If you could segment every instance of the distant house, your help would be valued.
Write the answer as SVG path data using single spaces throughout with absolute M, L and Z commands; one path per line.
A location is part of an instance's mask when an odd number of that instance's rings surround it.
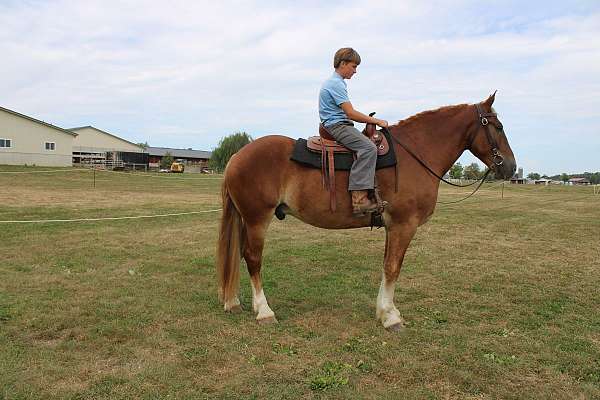
M 0 106 L 0 164 L 15 165 L 27 165 L 67 167 L 72 165 L 72 146 L 77 134 L 73 132 L 23 114 L 4 108 Z
M 592 183 L 586 178 L 579 177 L 577 178 L 573 178 L 569 179 L 568 184 L 571 185 L 589 185 Z
M 561 183 L 561 182 L 550 179 L 545 178 L 541 178 L 541 179 L 536 180 L 535 179 L 534 184 L 539 185 L 559 184 Z
M 174 160 L 180 160 L 188 167 L 193 167 L 191 168 L 186 168 L 186 171 L 191 171 L 198 170 L 198 172 L 203 168 L 208 168 L 208 162 L 211 156 L 211 152 L 207 151 L 189 149 L 182 149 L 159 147 L 147 147 L 146 151 L 149 155 L 149 167 L 158 168 L 163 157 L 168 153 L 172 156 Z

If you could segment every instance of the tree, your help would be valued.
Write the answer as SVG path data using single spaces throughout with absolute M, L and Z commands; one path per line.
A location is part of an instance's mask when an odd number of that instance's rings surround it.
M 147 141 L 145 142 L 140 142 L 136 144 L 141 147 L 144 151 L 149 147 L 150 147 Z
M 568 174 L 564 173 L 562 173 L 560 177 L 560 180 L 564 182 L 567 182 L 570 178 Z
M 225 168 L 230 158 L 243 147 L 248 144 L 253 140 L 246 132 L 237 132 L 233 134 L 225 137 L 220 142 L 216 149 L 213 150 L 209 162 L 209 167 L 222 172 Z
M 463 171 L 463 166 L 460 164 L 462 163 L 455 163 L 451 168 L 449 172 L 450 177 L 455 179 L 459 179 L 462 177 Z
M 485 180 L 486 182 L 490 182 L 498 180 L 497 179 L 495 173 L 492 169 L 488 174 Z M 484 172 L 482 170 L 481 176 L 483 176 Z
M 160 164 L 160 168 L 163 169 L 169 169 L 174 161 L 174 159 L 171 153 L 170 152 L 166 152 L 164 156 L 161 159 Z
M 464 170 L 463 175 L 465 179 L 476 180 L 481 178 L 482 174 L 479 164 L 475 163 L 471 163 L 471 164 L 465 167 Z
M 583 175 L 583 177 L 587 178 L 590 182 L 592 184 L 596 184 L 600 183 L 600 172 L 590 173 L 592 172 L 584 172 Z
M 541 174 L 532 172 L 528 174 L 527 177 L 530 180 L 538 180 L 540 179 L 540 175 Z

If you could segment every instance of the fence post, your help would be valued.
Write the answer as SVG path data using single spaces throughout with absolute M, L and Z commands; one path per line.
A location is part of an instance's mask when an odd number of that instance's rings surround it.
M 93 166 L 93 186 L 95 189 L 95 183 L 96 171 L 95 166 Z
M 502 182 L 502 183 L 501 198 L 503 199 L 504 197 L 503 195 L 504 191 L 504 182 Z

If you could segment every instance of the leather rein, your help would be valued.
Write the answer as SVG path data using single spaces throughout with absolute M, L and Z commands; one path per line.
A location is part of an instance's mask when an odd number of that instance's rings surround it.
M 408 153 L 422 166 L 439 180 L 456 187 L 468 187 L 473 185 L 478 182 L 479 183 L 472 193 L 464 198 L 457 201 L 445 202 L 437 202 L 441 204 L 445 204 L 456 203 L 465 200 L 475 194 L 479 189 L 491 171 L 488 167 L 482 178 L 466 185 L 455 184 L 445 179 L 434 171 L 417 155 L 409 148 L 400 141 L 386 128 L 382 128 L 382 130 L 386 131 L 393 141 L 398 144 Z M 491 148 L 492 156 L 494 167 L 502 165 L 504 160 L 503 156 L 499 152 L 497 143 L 490 130 L 488 117 L 497 117 L 497 113 L 492 112 L 488 113 L 484 113 L 479 103 L 475 104 L 477 116 L 481 124 L 485 129 L 486 137 Z M 497 125 L 493 124 L 496 128 L 502 131 L 503 129 L 502 125 L 499 120 Z M 468 148 L 471 147 L 477 133 L 477 131 L 471 139 Z

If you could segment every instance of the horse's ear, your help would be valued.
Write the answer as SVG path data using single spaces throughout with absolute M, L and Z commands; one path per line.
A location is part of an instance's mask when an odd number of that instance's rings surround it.
M 497 90 L 486 99 L 484 103 L 485 104 L 491 108 L 492 105 L 495 99 L 495 96 L 497 92 Z

